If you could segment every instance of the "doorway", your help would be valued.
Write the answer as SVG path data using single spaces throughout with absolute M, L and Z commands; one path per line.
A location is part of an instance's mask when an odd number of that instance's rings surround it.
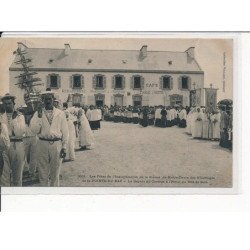
M 123 95 L 115 95 L 114 98 L 114 102 L 115 106 L 123 106 Z
M 96 106 L 104 106 L 104 102 L 105 96 L 104 94 L 99 94 L 95 95 L 95 102 Z
M 142 96 L 140 95 L 134 95 L 133 98 L 133 106 L 141 106 L 142 104 Z

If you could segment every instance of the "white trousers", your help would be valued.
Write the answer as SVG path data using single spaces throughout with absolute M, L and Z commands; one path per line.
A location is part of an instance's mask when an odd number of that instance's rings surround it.
M 25 138 L 23 139 L 25 151 L 26 163 L 28 166 L 29 171 L 32 175 L 33 174 L 36 172 L 36 163 L 37 161 L 36 156 L 37 148 L 36 150 L 37 142 L 37 138 L 36 136 L 32 136 L 32 137 Z
M 55 186 L 53 187 L 59 186 L 59 177 L 61 164 L 62 160 L 60 157 L 60 153 L 62 146 L 62 145 L 61 141 L 58 141 L 52 142 L 40 140 L 38 138 L 37 147 L 37 166 L 39 174 L 40 185 L 43 187 L 50 186 Z
M 9 150 L 7 152 L 9 160 L 12 177 L 12 185 L 14 186 L 18 186 L 18 187 L 22 186 L 22 182 L 23 170 L 25 161 L 25 157 L 24 146 L 23 142 L 11 142 Z

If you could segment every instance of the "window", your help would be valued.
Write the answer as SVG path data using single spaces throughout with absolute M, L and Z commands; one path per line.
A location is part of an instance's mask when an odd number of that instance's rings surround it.
M 113 88 L 116 89 L 124 89 L 125 85 L 125 79 L 123 75 L 115 75 L 113 78 Z
M 99 75 L 97 76 L 96 77 L 96 87 L 99 88 L 103 88 L 103 76 Z
M 139 89 L 139 90 L 144 88 L 144 78 L 142 76 L 138 75 L 134 75 L 133 77 L 132 75 L 131 88 L 134 89 Z
M 72 77 L 73 83 L 72 88 L 82 88 L 82 76 L 80 75 L 73 75 Z
M 122 85 L 123 81 L 123 80 L 122 76 L 115 76 L 115 88 L 117 89 L 121 89 L 123 86 L 122 87 L 123 83 Z
M 184 89 L 189 89 L 188 84 L 189 86 L 188 82 L 189 83 L 188 79 L 189 81 L 188 77 L 185 76 L 181 78 L 181 88 Z
M 59 88 L 60 86 L 60 76 L 57 74 L 50 74 L 49 76 L 48 74 L 47 80 L 48 78 L 47 83 L 47 87 L 52 88 Z
M 170 76 L 164 76 L 162 79 L 162 88 L 165 89 L 170 89 L 171 88 L 170 84 L 170 80 L 171 80 Z
M 106 80 L 105 76 L 100 74 L 96 75 L 94 75 L 93 80 L 93 88 L 96 89 L 104 89 L 106 84 L 105 85 Z
M 134 79 L 134 88 L 136 89 L 140 89 L 141 87 L 141 77 L 139 76 L 135 76 Z

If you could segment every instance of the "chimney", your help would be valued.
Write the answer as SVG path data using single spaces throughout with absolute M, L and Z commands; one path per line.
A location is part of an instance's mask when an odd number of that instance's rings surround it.
M 195 58 L 195 50 L 194 52 L 195 47 L 191 47 L 189 48 L 185 51 L 190 58 L 193 59 Z
M 65 50 L 64 51 L 66 56 L 69 55 L 71 47 L 70 48 L 70 44 L 64 44 L 65 46 Z
M 143 45 L 140 50 L 140 55 L 139 56 L 140 60 L 142 60 L 146 58 L 147 56 L 147 45 Z

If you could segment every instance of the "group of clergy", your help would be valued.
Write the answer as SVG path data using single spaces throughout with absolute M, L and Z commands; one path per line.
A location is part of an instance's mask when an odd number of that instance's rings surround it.
M 205 108 L 194 107 L 190 111 L 187 116 L 187 123 L 186 132 L 194 138 L 197 139 L 215 140 L 220 141 L 220 146 L 230 148 L 232 145 L 232 116 L 231 112 L 218 109 L 212 111 Z
M 162 127 L 164 128 L 174 126 L 176 125 L 180 127 L 186 127 L 186 122 L 188 107 L 185 108 L 181 106 L 176 107 L 152 106 L 146 106 L 140 107 L 130 106 L 126 107 L 114 106 L 111 105 L 109 109 L 106 105 L 103 110 L 104 116 L 104 120 L 108 121 L 112 121 L 116 123 L 120 122 L 127 123 L 139 124 L 146 128 L 149 125 L 153 125 L 157 127 Z
M 60 170 L 62 162 L 75 160 L 75 152 L 77 149 L 81 151 L 94 148 L 94 139 L 93 130 L 100 129 L 101 111 L 94 107 L 89 107 L 85 110 L 79 107 L 68 107 L 68 103 L 64 103 L 62 108 L 59 108 L 58 103 L 53 92 L 49 89 L 39 95 L 39 101 L 32 99 L 31 95 L 24 97 L 25 105 L 18 109 L 15 106 L 15 96 L 7 94 L 1 98 L 0 103 L 0 186 L 22 186 L 23 182 L 23 177 L 25 173 L 32 179 L 37 179 L 40 186 L 44 187 L 49 186 L 59 186 L 59 182 Z

